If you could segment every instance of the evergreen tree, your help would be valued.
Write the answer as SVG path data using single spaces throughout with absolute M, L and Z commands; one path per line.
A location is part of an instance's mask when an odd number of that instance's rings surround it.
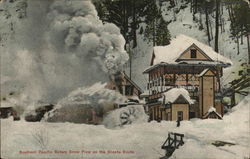
M 154 43 L 154 45 L 163 45 L 169 43 L 170 37 L 169 31 L 167 27 L 168 23 L 163 20 L 160 9 L 159 10 L 157 6 L 155 0 L 104 0 L 99 2 L 95 0 L 95 5 L 97 9 L 99 16 L 104 22 L 108 22 L 116 24 L 121 30 L 121 32 L 125 39 L 127 44 L 131 44 L 132 41 L 132 48 L 135 48 L 137 45 L 137 31 L 142 23 L 146 24 L 145 31 L 142 27 L 140 30 L 140 33 L 145 35 L 145 38 Z M 165 40 L 162 38 L 166 38 Z
M 160 18 L 159 23 L 157 26 L 156 35 L 156 45 L 166 45 L 170 44 L 170 40 L 171 40 L 170 38 L 171 36 L 169 31 L 167 27 L 168 27 L 168 23 L 166 21 L 165 22 L 163 18 Z
M 145 36 L 148 40 L 152 41 L 154 46 L 157 45 L 166 45 L 170 43 L 170 34 L 168 28 L 168 22 L 164 21 L 163 17 L 162 17 L 160 9 L 157 7 L 155 2 L 151 0 L 145 0 L 145 1 L 147 5 L 145 8 L 144 12 L 142 12 L 145 16 L 145 22 L 147 25 L 145 29 Z
M 241 44 L 243 44 L 243 39 L 244 37 L 249 39 L 250 29 L 250 9 L 246 1 L 237 1 L 237 4 L 236 2 L 230 5 L 229 9 L 231 24 L 231 33 L 233 38 L 236 39 L 237 43 L 237 54 L 239 54 L 239 38 L 241 38 Z M 248 60 L 250 64 L 250 53 L 249 42 L 248 44 Z
M 203 29 L 202 17 L 201 15 L 204 14 L 205 14 L 205 22 L 206 28 L 205 26 L 206 30 L 208 39 L 208 43 L 210 46 L 210 41 L 211 41 L 213 36 L 210 34 L 212 34 L 211 27 L 210 29 L 211 24 L 210 15 L 214 12 L 215 8 L 215 0 L 204 0 L 200 1 L 196 1 L 197 4 L 195 6 L 199 8 L 196 9 L 197 11 L 200 15 L 200 19 L 199 18 L 200 25 L 200 29 Z

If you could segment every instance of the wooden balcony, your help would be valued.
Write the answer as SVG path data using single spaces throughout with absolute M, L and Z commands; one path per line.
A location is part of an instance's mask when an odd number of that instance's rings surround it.
M 199 85 L 180 85 L 182 86 L 178 85 L 172 85 L 170 86 L 158 86 L 151 88 L 151 91 L 149 91 L 149 100 L 161 98 L 162 97 L 162 93 L 163 93 L 173 88 L 183 88 L 187 90 L 190 94 L 191 97 L 198 97 L 199 87 Z

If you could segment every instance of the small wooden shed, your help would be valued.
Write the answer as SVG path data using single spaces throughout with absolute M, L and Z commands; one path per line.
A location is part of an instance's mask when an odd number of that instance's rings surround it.
M 208 111 L 203 117 L 203 119 L 222 119 L 222 116 L 214 110 L 210 111 Z
M 215 108 L 214 107 L 210 107 L 208 111 L 202 118 L 205 119 L 222 119 L 222 116 L 218 113 L 217 113 Z
M 179 120 L 179 121 L 184 120 L 189 120 L 190 105 L 194 102 L 190 99 L 190 97 L 188 91 L 182 88 L 174 88 L 164 93 L 163 105 L 164 105 L 162 109 L 160 109 L 164 112 L 161 112 L 161 119 L 166 120 L 176 121 Z

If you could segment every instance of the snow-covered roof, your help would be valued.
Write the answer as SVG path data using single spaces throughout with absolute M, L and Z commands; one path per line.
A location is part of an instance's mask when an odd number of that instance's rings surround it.
M 153 61 L 153 65 L 155 65 L 163 62 L 171 64 L 171 63 L 175 63 L 177 64 L 176 60 L 181 56 L 184 51 L 194 44 L 208 56 L 212 61 L 216 61 L 220 63 L 233 65 L 232 64 L 232 61 L 229 59 L 221 55 L 214 51 L 211 47 L 204 44 L 190 37 L 181 34 L 174 39 L 173 39 L 169 45 L 165 46 L 158 46 L 154 47 L 154 55 L 155 57 Z
M 182 88 L 173 88 L 168 91 L 164 93 L 163 94 L 165 98 L 164 104 L 170 103 L 174 103 L 178 98 L 179 96 L 183 96 L 189 104 L 193 104 L 194 101 L 191 99 L 189 93 L 186 89 Z
M 201 64 L 208 65 L 212 65 L 223 64 L 221 62 L 215 61 L 204 61 L 199 60 L 195 61 L 184 61 L 176 62 L 176 64 L 190 64 L 188 65 L 192 64 L 196 64 L 203 65 Z
M 200 77 L 206 74 L 207 72 L 208 71 L 209 71 L 208 67 L 207 69 L 204 69 L 198 76 Z
M 222 117 L 217 111 L 216 113 L 216 108 L 212 106 L 211 105 L 208 111 L 203 117 L 204 118 L 208 118 L 211 113 L 215 113 L 219 118 L 220 119 L 222 119 Z
M 215 108 L 212 106 L 211 106 L 208 111 L 209 113 L 214 111 L 215 112 L 216 112 L 216 108 Z
M 198 76 L 200 77 L 204 75 L 209 69 L 204 69 Z

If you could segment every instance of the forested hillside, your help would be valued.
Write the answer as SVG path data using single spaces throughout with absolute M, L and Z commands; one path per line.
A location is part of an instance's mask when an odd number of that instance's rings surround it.
M 241 89 L 249 86 L 250 84 L 245 80 L 241 83 L 238 82 L 249 77 L 249 60 L 250 56 L 249 45 L 250 19 L 250 12 L 249 5 L 246 1 L 226 0 L 207 0 L 203 1 L 193 0 L 113 0 L 115 1 L 105 0 L 101 1 L 96 1 L 95 4 L 100 18 L 105 22 L 111 22 L 115 24 L 120 28 L 122 33 L 126 40 L 126 49 L 130 56 L 130 60 L 126 66 L 125 70 L 131 77 L 134 80 L 145 90 L 147 77 L 142 74 L 143 70 L 149 66 L 152 53 L 152 47 L 155 46 L 166 45 L 170 43 L 170 40 L 180 34 L 184 34 L 194 38 L 214 48 L 214 50 L 229 58 L 234 62 L 233 66 L 226 70 L 222 82 L 225 88 L 232 88 L 234 84 L 236 89 L 241 85 Z M 236 79 L 240 79 L 235 81 L 233 83 L 229 83 Z

